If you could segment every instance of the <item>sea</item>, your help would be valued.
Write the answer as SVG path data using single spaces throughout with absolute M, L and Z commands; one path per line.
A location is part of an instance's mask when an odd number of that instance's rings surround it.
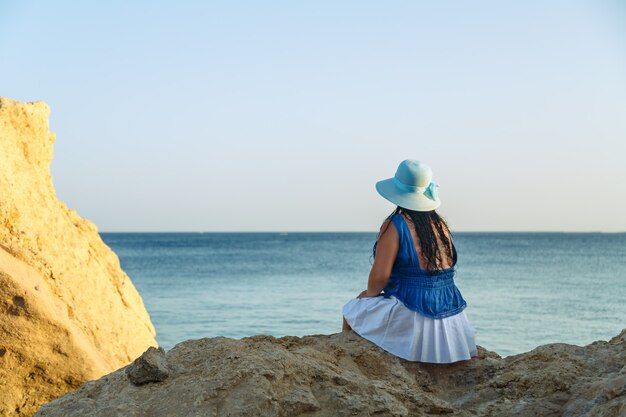
M 275 336 L 329 334 L 341 331 L 342 305 L 365 289 L 372 261 L 372 249 L 376 233 L 304 233 L 101 233 L 102 238 L 118 255 L 121 265 L 139 291 L 156 329 L 158 343 L 167 350 L 183 340 L 220 336 L 235 338 L 264 334 Z M 626 327 L 626 233 L 500 233 L 458 232 L 453 235 L 458 254 L 455 282 L 469 305 L 465 311 L 476 331 L 477 344 L 504 356 L 526 352 L 539 345 L 556 342 L 583 345 L 599 340 L 608 340 Z

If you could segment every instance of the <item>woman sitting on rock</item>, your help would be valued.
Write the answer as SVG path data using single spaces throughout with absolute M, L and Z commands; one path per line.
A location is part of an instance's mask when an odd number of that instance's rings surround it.
M 449 363 L 469 359 L 477 354 L 474 329 L 469 322 L 464 311 L 466 303 L 454 282 L 457 254 L 447 224 L 434 210 L 440 205 L 436 183 L 432 182 L 432 171 L 427 165 L 415 160 L 405 160 L 399 166 L 394 177 L 377 183 L 376 188 L 380 195 L 398 206 L 383 224 L 373 249 L 374 259 L 366 289 L 356 298 L 351 300 L 343 307 L 344 331 L 352 330 L 389 352 L 406 360 L 435 363 Z

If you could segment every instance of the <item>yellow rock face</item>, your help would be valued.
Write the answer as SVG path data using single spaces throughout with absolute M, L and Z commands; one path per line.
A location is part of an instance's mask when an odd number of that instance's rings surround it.
M 43 102 L 23 103 L 0 97 L 0 416 L 31 416 L 40 405 L 76 388 L 85 381 L 98 378 L 130 362 L 150 346 L 156 346 L 155 332 L 141 298 L 129 278 L 121 269 L 118 258 L 101 239 L 94 224 L 81 218 L 57 199 L 49 169 L 53 153 L 54 136 L 48 126 L 49 107 Z

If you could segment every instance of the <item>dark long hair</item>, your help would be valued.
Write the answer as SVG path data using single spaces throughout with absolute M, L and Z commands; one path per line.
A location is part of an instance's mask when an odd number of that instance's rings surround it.
M 451 261 L 454 257 L 453 247 L 451 239 L 452 235 L 445 219 L 438 215 L 435 210 L 429 211 L 415 211 L 398 206 L 387 218 L 388 219 L 397 214 L 406 213 L 414 227 L 418 238 L 422 256 L 426 262 L 426 268 L 430 273 L 435 273 L 442 268 L 444 256 Z M 442 241 L 444 248 L 444 253 L 442 254 L 439 247 L 437 236 Z M 379 234 L 377 240 L 386 232 L 391 222 L 388 222 L 385 228 Z M 374 253 L 376 246 L 377 241 L 374 245 Z

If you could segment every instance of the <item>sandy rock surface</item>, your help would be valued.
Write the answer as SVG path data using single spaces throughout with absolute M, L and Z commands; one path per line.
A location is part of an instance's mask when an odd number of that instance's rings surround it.
M 602 340 L 583 347 L 561 344 L 544 345 L 524 354 L 503 358 L 480 347 L 478 358 L 450 365 L 429 365 L 400 360 L 353 333 L 318 336 L 277 338 L 260 336 L 238 340 L 219 338 L 185 341 L 166 353 L 148 346 L 156 346 L 154 330 L 139 294 L 121 269 L 116 256 L 101 240 L 94 225 L 80 217 L 57 199 L 49 171 L 54 135 L 48 129 L 48 107 L 43 103 L 19 103 L 0 97 L 0 416 L 30 416 L 44 403 L 70 392 L 38 409 L 36 417 L 138 416 L 417 416 L 434 415 L 471 416 L 626 416 L 626 330 L 607 342 Z
M 48 129 L 49 107 L 43 102 L 23 103 L 0 97 L 0 416 L 30 416 L 42 404 L 80 386 L 84 381 L 94 379 L 127 364 L 156 342 L 154 329 L 140 297 L 127 275 L 121 270 L 117 256 L 100 239 L 96 227 L 90 222 L 81 218 L 57 199 L 49 169 L 52 158 L 55 137 Z
M 530 352 L 505 358 L 479 347 L 478 358 L 449 365 L 431 365 L 404 361 L 389 354 L 353 333 L 314 336 L 277 338 L 260 336 L 235 340 L 223 337 L 182 342 L 165 354 L 169 377 L 163 381 L 136 386 L 130 380 L 124 367 L 42 407 L 36 417 L 123 416 L 186 416 L 424 416 L 435 415 L 470 416 L 626 416 L 626 329 L 609 341 L 601 341 L 582 347 L 558 343 L 538 347 Z

